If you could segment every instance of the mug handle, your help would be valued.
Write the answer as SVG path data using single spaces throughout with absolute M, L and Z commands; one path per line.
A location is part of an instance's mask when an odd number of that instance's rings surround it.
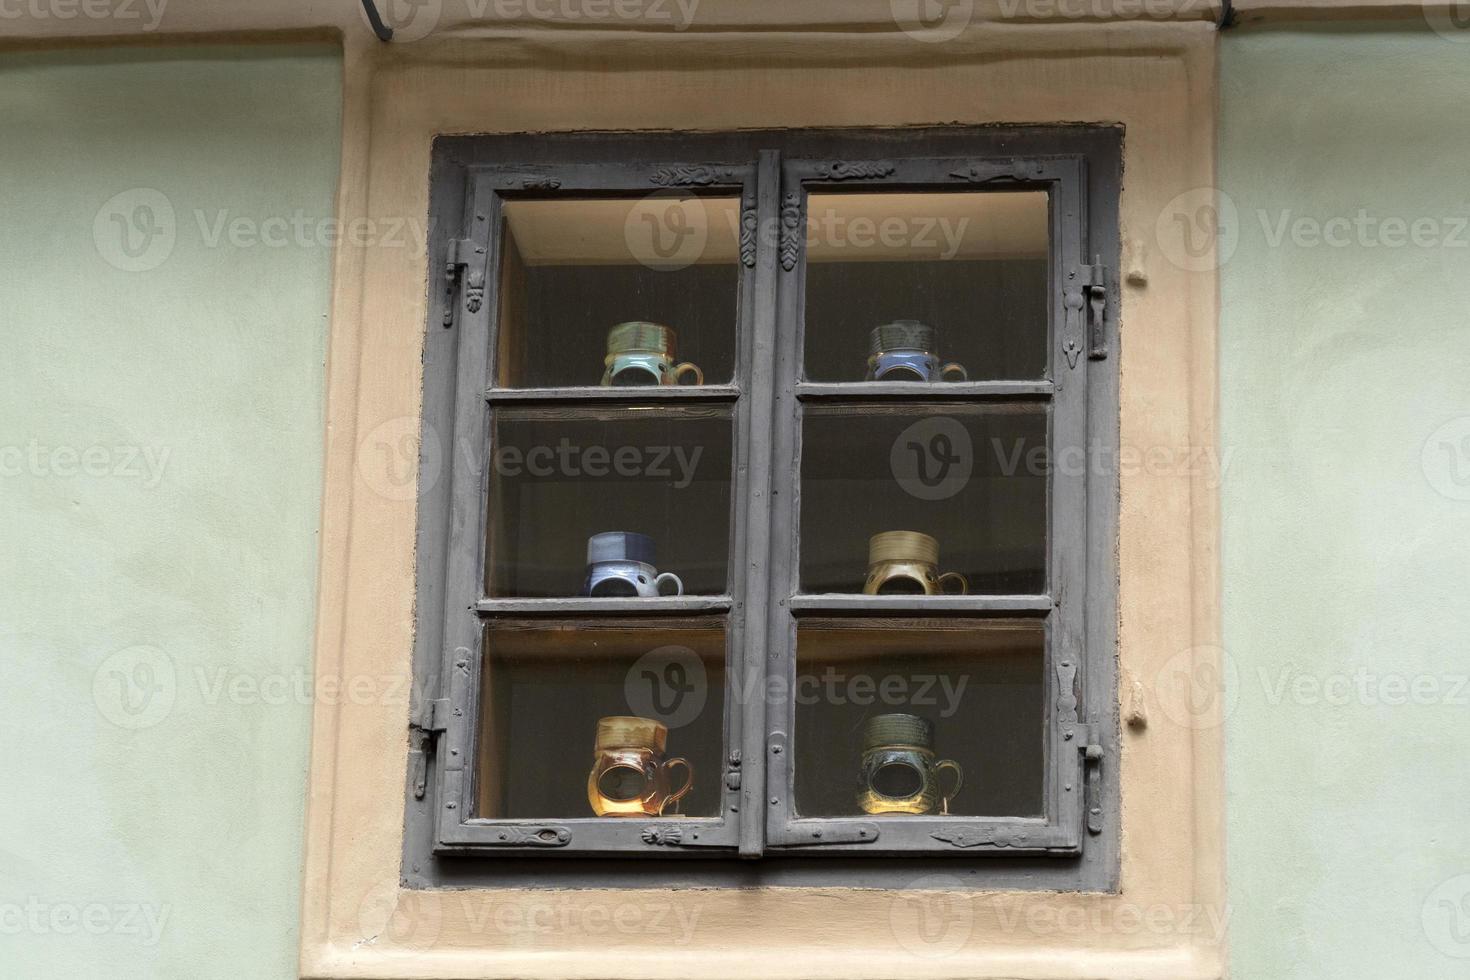
M 666 572 L 658 575 L 654 580 L 657 591 L 661 596 L 663 593 L 661 587 L 665 579 L 672 580 L 676 588 L 675 596 L 682 596 L 684 593 L 684 587 L 681 579 L 675 574 L 671 572 Z
M 968 580 L 963 574 L 956 572 L 948 572 L 939 576 L 938 583 L 940 590 L 942 594 L 957 595 L 968 595 Z M 957 581 L 959 584 L 959 591 L 951 593 L 945 590 L 945 584 L 947 580 Z
M 960 765 L 952 760 L 942 760 L 934 765 L 936 773 L 947 768 L 954 772 L 954 785 L 950 792 L 941 796 L 941 814 L 948 815 L 948 806 L 950 799 L 957 795 L 963 785 L 963 771 Z
M 676 757 L 663 762 L 662 767 L 666 772 L 676 766 L 682 766 L 686 772 L 686 778 L 683 786 L 665 798 L 659 809 L 658 816 L 663 816 L 665 809 L 679 800 L 691 790 L 694 778 L 694 770 L 691 764 L 682 757 Z
M 686 373 L 692 372 L 695 378 L 694 383 L 697 387 L 704 385 L 704 376 L 701 369 L 694 363 L 686 362 L 676 365 L 672 370 L 672 376 L 676 385 L 681 384 L 680 377 Z
M 941 367 L 940 372 L 942 380 L 947 381 L 969 381 L 968 371 L 958 362 L 950 362 Z M 958 378 L 952 378 L 948 376 L 953 373 L 958 374 Z

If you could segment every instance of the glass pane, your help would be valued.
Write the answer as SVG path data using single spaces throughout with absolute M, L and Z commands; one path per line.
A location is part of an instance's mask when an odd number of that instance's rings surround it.
M 719 816 L 723 768 L 725 631 L 721 623 L 693 626 L 659 620 L 632 628 L 607 622 L 567 624 L 497 623 L 486 628 L 482 698 L 478 816 L 485 818 L 556 818 L 617 816 L 645 819 L 662 815 Z
M 801 471 L 800 584 L 804 592 L 1035 594 L 1046 592 L 1047 490 L 1047 408 L 1036 406 L 808 407 L 804 420 Z
M 805 332 L 805 376 L 813 381 L 912 380 L 1038 379 L 1046 375 L 1048 352 L 1048 198 L 1045 192 L 1029 192 L 813 193 L 809 196 Z
M 733 380 L 739 270 L 739 199 L 658 194 L 640 199 L 518 200 L 504 203 L 498 344 L 499 384 L 504 387 L 726 383 Z
M 728 408 L 627 408 L 501 409 L 493 420 L 488 526 L 487 591 L 490 596 L 546 597 L 583 595 L 723 594 L 726 590 L 730 505 L 732 421 Z
M 1044 812 L 1044 629 L 1040 624 L 968 621 L 876 624 L 858 628 L 849 621 L 807 621 L 799 627 L 795 692 L 795 803 L 799 816 L 892 816 L 951 814 L 994 817 L 1037 817 Z

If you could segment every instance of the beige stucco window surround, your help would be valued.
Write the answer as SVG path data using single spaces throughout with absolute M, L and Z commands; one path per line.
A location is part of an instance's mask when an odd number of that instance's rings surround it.
M 894 3 L 782 4 L 705 0 L 687 31 L 442 19 L 427 39 L 348 44 L 341 218 L 385 230 L 381 241 L 339 251 L 329 360 L 328 451 L 316 669 L 325 685 L 367 676 L 383 691 L 409 679 L 414 627 L 415 462 L 427 289 L 443 287 L 420 245 L 385 233 L 397 221 L 423 234 L 435 134 L 592 129 L 656 130 L 1104 122 L 1126 126 L 1122 213 L 1120 626 L 1122 862 L 1117 894 L 952 892 L 954 878 L 918 879 L 910 890 L 800 889 L 645 891 L 410 891 L 399 888 L 409 707 L 407 697 L 323 699 L 315 709 L 300 967 L 305 977 L 769 977 L 1212 978 L 1224 975 L 1220 733 L 1174 680 L 1207 676 L 1217 633 L 1217 519 L 1212 467 L 1191 464 L 1214 449 L 1216 284 L 1210 262 L 1159 239 L 1174 203 L 1213 184 L 1215 37 L 1210 10 L 1190 10 L 1174 21 L 1145 16 L 1111 22 L 989 23 L 980 15 L 951 40 L 918 39 L 897 28 Z

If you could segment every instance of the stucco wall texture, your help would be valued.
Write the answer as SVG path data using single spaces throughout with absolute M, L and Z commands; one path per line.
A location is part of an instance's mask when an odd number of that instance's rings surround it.
M 340 57 L 333 48 L 101 50 L 0 55 L 0 543 L 0 730 L 6 787 L 0 811 L 0 974 L 8 978 L 280 978 L 295 975 L 322 457 L 323 381 L 332 250 L 317 234 L 329 230 L 339 169 Z
M 1221 211 L 1222 236 L 1221 407 L 1222 415 L 1225 692 L 1220 715 L 1227 719 L 1228 856 L 1233 976 L 1250 980 L 1406 978 L 1440 980 L 1470 976 L 1470 609 L 1464 590 L 1470 569 L 1470 250 L 1470 130 L 1463 103 L 1470 86 L 1470 43 L 1426 31 L 1228 32 L 1222 40 Z

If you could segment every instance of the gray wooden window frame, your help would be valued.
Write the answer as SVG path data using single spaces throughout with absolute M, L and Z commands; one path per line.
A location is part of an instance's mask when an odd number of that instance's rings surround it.
M 801 424 L 806 406 L 839 403 L 884 408 L 923 400 L 937 408 L 1027 401 L 1048 406 L 1050 446 L 1086 446 L 1105 460 L 1118 444 L 1116 279 L 1122 132 L 1114 126 L 682 134 L 596 133 L 439 138 L 432 157 L 428 317 L 424 361 L 424 441 L 441 451 L 422 453 L 417 548 L 418 594 L 403 879 L 418 886 L 641 887 L 649 886 L 903 884 L 930 868 L 977 888 L 1116 888 L 1118 867 L 1116 608 L 1117 474 L 1057 468 L 1049 475 L 1048 586 L 1040 595 L 925 597 L 801 594 L 797 577 Z M 1042 818 L 913 817 L 877 820 L 798 817 L 791 808 L 794 705 L 788 700 L 740 699 L 736 691 L 762 691 L 771 672 L 794 680 L 796 629 L 800 618 L 864 617 L 1040 620 L 1046 633 L 1047 774 Z M 721 815 L 717 818 L 489 820 L 474 815 L 483 625 L 488 621 L 706 622 L 723 616 L 727 634 L 726 759 Z M 837 186 L 877 190 L 1044 190 L 1050 199 L 1050 353 L 1045 378 L 937 384 L 813 383 L 802 379 L 805 199 L 812 189 Z M 491 417 L 497 407 L 651 404 L 730 407 L 735 425 L 728 595 L 631 600 L 486 598 L 483 589 Z M 732 384 L 700 387 L 500 389 L 493 386 L 501 205 L 517 197 L 646 195 L 664 188 L 742 199 L 742 228 L 736 369 Z

